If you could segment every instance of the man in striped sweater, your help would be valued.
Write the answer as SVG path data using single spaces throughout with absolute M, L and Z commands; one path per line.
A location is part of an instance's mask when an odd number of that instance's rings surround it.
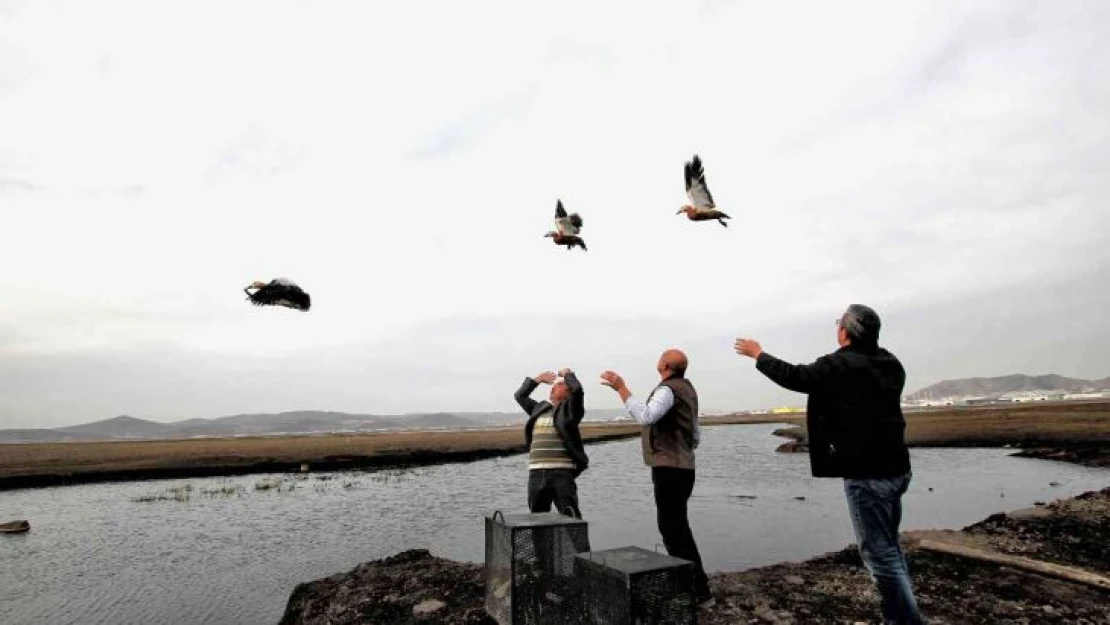
M 578 426 L 584 416 L 584 392 L 573 371 L 565 367 L 558 374 L 548 371 L 526 379 L 515 393 L 515 400 L 528 415 L 525 427 L 525 438 L 529 451 L 528 506 L 533 513 L 550 511 L 553 503 L 559 513 L 581 519 L 575 478 L 588 467 L 588 461 Z M 548 400 L 536 402 L 529 395 L 542 383 L 552 385 Z

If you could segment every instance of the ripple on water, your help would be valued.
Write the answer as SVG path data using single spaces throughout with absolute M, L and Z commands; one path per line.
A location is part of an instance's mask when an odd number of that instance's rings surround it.
M 521 455 L 407 471 L 349 472 L 301 476 L 267 475 L 107 484 L 0 492 L 2 516 L 32 520 L 32 533 L 0 539 L 0 622 L 7 624 L 127 622 L 275 623 L 295 584 L 344 571 L 360 563 L 411 548 L 427 548 L 438 555 L 479 562 L 483 556 L 482 514 L 497 509 L 521 511 L 525 508 L 526 458 Z M 690 513 L 695 534 L 709 570 L 734 570 L 803 558 L 842 547 L 852 541 L 840 481 L 812 479 L 805 455 L 776 454 L 775 425 L 710 427 L 698 452 L 698 476 Z M 1110 471 L 1008 456 L 1004 449 L 914 449 L 914 479 L 905 501 L 905 528 L 962 527 L 992 514 L 1108 486 Z M 649 471 L 642 464 L 638 440 L 625 440 L 588 446 L 592 466 L 580 479 L 580 498 L 595 549 L 634 544 L 653 549 L 658 542 Z M 134 501 L 191 484 L 189 500 Z M 229 496 L 206 496 L 201 491 L 226 488 L 239 492 Z M 280 482 L 281 488 L 255 490 L 265 480 Z

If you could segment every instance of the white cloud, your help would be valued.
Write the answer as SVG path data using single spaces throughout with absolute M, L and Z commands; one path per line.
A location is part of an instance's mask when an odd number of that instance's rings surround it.
M 551 344 L 512 331 L 509 338 L 439 321 L 484 316 L 514 327 L 538 315 L 604 327 L 589 337 L 586 351 L 626 349 L 650 359 L 656 345 L 732 333 L 738 327 L 792 327 L 858 300 L 897 310 L 1084 273 L 1104 277 L 1110 260 L 1105 242 L 1108 144 L 1108 12 L 1101 4 L 1061 3 L 1025 7 L 882 3 L 793 7 L 761 3 L 658 4 L 572 2 L 541 8 L 506 1 L 385 6 L 356 2 L 14 3 L 0 13 L 0 213 L 8 236 L 0 250 L 3 323 L 16 337 L 0 346 L 11 367 L 41 357 L 126 352 L 157 360 L 156 347 L 209 362 L 257 359 L 281 364 L 293 353 L 351 385 L 357 382 L 309 356 L 411 336 L 411 355 L 393 354 L 403 366 L 464 362 L 467 349 L 513 370 L 576 334 Z M 729 228 L 688 222 L 673 213 L 684 200 L 680 165 L 695 152 L 702 154 L 713 195 L 733 219 Z M 276 276 L 292 277 L 314 296 L 311 313 L 254 309 L 243 302 L 242 285 Z M 351 409 L 485 404 L 453 385 L 435 393 L 392 389 Z M 583 214 L 589 253 L 569 253 L 545 240 L 556 198 Z M 88 386 L 76 375 L 42 411 L 62 417 L 80 397 L 129 384 L 125 377 Z M 190 412 L 221 411 L 223 387 L 212 381 Z M 124 400 L 104 400 L 106 412 L 135 412 Z M 665 304 L 651 299 L 659 284 L 668 290 Z M 444 343 L 465 346 L 447 356 L 438 351 Z M 976 356 L 1003 369 L 1007 359 Z M 415 332 L 438 327 L 447 337 Z

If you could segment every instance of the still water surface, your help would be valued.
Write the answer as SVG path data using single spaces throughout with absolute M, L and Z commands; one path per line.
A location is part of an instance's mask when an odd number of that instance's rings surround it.
M 525 511 L 526 457 L 521 456 L 400 471 L 271 475 L 100 484 L 0 492 L 0 519 L 30 519 L 31 533 L 0 537 L 0 624 L 124 623 L 277 623 L 295 584 L 348 570 L 360 563 L 411 548 L 426 548 L 448 558 L 480 562 L 483 556 L 483 515 L 494 510 Z M 698 452 L 698 478 L 691 504 L 692 526 L 708 570 L 737 570 L 807 557 L 846 546 L 853 539 L 839 480 L 810 478 L 806 455 L 774 453 L 781 440 L 771 434 L 776 425 L 710 427 Z M 905 500 L 904 528 L 959 528 L 993 514 L 1110 485 L 1110 471 L 1054 462 L 1008 457 L 1005 449 L 917 449 L 911 451 L 915 476 Z M 638 440 L 589 445 L 591 467 L 580 479 L 580 499 L 595 550 L 633 544 L 653 550 L 658 542 L 649 471 L 642 465 Z M 282 486 L 265 490 L 255 488 L 266 482 Z

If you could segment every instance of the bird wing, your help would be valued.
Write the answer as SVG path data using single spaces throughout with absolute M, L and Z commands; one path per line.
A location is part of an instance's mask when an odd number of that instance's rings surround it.
M 555 227 L 558 233 L 563 236 L 571 235 L 575 235 L 579 232 L 579 228 L 574 223 L 572 217 L 563 217 L 555 220 Z
M 692 161 L 685 163 L 685 177 L 687 194 L 692 204 L 699 210 L 706 210 L 714 208 L 715 204 L 706 183 L 704 171 L 699 155 L 695 155 Z
M 282 306 L 307 311 L 311 304 L 310 296 L 291 280 L 284 278 L 277 278 L 255 292 L 249 295 L 251 302 L 260 306 Z
M 573 235 L 577 234 L 582 224 L 581 218 L 575 213 L 568 215 L 560 199 L 557 203 L 555 225 L 556 230 L 561 236 Z

